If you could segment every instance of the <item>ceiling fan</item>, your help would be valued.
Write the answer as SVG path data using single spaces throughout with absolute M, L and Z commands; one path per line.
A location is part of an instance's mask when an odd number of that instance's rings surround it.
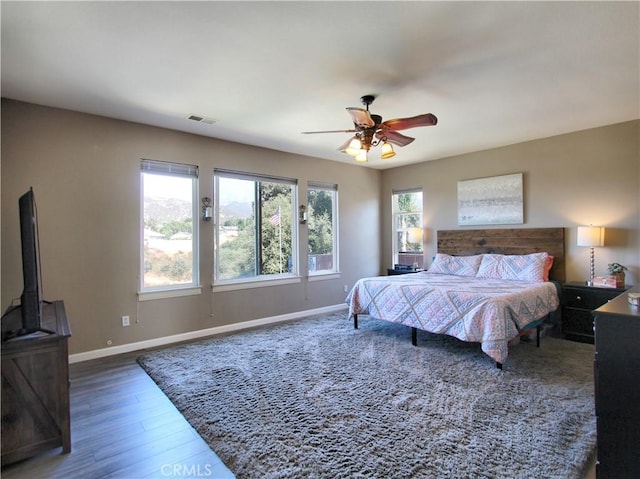
M 337 149 L 349 155 L 354 157 L 355 161 L 368 162 L 368 152 L 370 148 L 382 144 L 381 151 L 381 159 L 391 158 L 396 155 L 391 144 L 403 147 L 413 142 L 414 138 L 402 134 L 397 131 L 417 127 L 437 125 L 437 117 L 430 113 L 418 115 L 413 117 L 392 119 L 383 122 L 381 116 L 369 113 L 369 106 L 375 99 L 375 95 L 366 95 L 360 98 L 366 109 L 351 107 L 346 108 L 352 118 L 354 125 L 354 129 L 342 130 L 314 131 L 301 132 L 305 134 L 330 133 L 355 133 L 355 135 Z

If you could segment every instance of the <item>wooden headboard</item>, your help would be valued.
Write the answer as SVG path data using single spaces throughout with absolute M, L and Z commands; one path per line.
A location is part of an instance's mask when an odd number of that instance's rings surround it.
M 444 254 L 457 255 L 471 255 L 487 253 L 502 254 L 522 254 L 546 252 L 554 256 L 554 263 L 549 275 L 549 279 L 565 283 L 565 251 L 564 228 L 511 228 L 507 229 L 455 230 L 437 230 L 437 251 Z

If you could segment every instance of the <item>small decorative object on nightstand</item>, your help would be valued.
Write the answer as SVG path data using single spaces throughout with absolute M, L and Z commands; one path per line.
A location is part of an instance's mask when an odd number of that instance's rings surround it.
M 571 282 L 563 285 L 561 302 L 562 306 L 562 333 L 566 339 L 581 342 L 594 344 L 593 319 L 593 311 L 627 290 L 630 286 L 624 286 L 620 288 L 607 288 L 590 286 L 577 282 Z
M 625 273 L 626 267 L 618 263 L 608 263 L 608 270 L 611 276 L 615 277 L 616 281 L 616 287 L 619 288 L 625 286 Z

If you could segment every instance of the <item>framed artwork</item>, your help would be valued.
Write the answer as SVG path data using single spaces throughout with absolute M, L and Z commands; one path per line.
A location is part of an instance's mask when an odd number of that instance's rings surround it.
M 462 226 L 473 225 L 490 225 L 523 224 L 523 196 L 522 173 L 507 175 L 462 181 L 458 181 L 457 189 L 458 211 L 458 225 Z

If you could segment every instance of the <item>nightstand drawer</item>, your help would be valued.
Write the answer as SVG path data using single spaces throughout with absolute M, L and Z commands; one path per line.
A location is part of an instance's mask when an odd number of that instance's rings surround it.
M 592 312 L 621 294 L 626 288 L 621 289 L 592 287 L 576 282 L 563 285 L 561 304 L 562 304 L 562 317 L 561 322 L 562 332 L 565 338 L 570 340 L 594 344 L 594 320 Z
M 594 310 L 620 294 L 620 292 L 615 290 L 610 292 L 596 289 L 592 289 L 588 291 L 569 288 L 565 288 L 563 292 L 563 305 L 567 307 L 584 309 L 587 310 Z
M 565 309 L 562 314 L 562 330 L 568 333 L 574 333 L 587 335 L 593 337 L 594 333 L 593 327 L 594 323 L 592 311 L 579 309 Z

